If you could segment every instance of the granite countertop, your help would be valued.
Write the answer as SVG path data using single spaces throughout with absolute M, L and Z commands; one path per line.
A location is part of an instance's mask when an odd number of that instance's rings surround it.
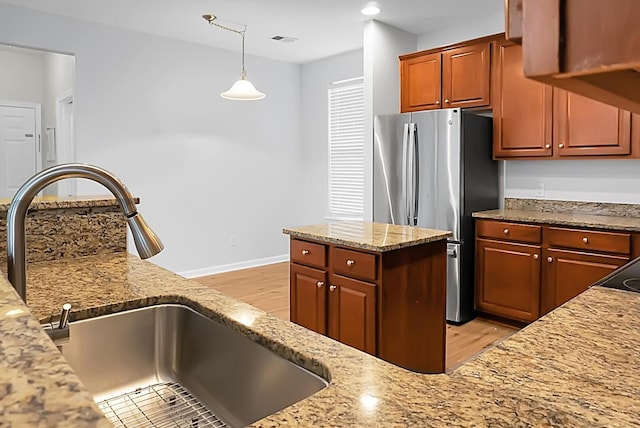
M 381 223 L 356 221 L 340 221 L 314 225 L 282 229 L 284 233 L 296 238 L 316 240 L 322 242 L 348 246 L 361 249 L 381 252 L 394 250 L 398 249 L 445 239 L 453 234 L 447 231 Z
M 637 232 L 640 231 L 640 218 L 605 215 L 579 214 L 568 213 L 507 209 L 498 209 L 473 213 L 473 218 L 545 224 L 584 227 L 612 230 Z
M 111 195 L 88 195 L 84 196 L 68 196 L 64 197 L 56 196 L 50 196 L 36 197 L 30 205 L 29 209 L 34 210 L 70 208 L 101 207 L 118 206 L 117 200 Z M 0 212 L 7 212 L 12 199 L 0 198 Z M 139 203 L 139 198 L 134 198 L 136 204 Z
M 310 397 L 256 423 L 259 427 L 290 426 L 466 426 L 589 426 L 624 427 L 640 425 L 640 379 L 636 363 L 640 358 L 640 294 L 594 287 L 450 374 L 428 375 L 412 373 L 271 315 L 128 254 L 115 254 L 31 264 L 29 268 L 28 299 L 33 316 L 25 309 L 9 284 L 0 276 L 0 425 L 19 426 L 101 427 L 108 425 L 81 384 L 35 321 L 58 313 L 61 303 L 69 301 L 74 305 L 73 320 L 159 303 L 178 303 L 187 305 L 257 341 L 308 369 L 330 380 L 329 386 Z

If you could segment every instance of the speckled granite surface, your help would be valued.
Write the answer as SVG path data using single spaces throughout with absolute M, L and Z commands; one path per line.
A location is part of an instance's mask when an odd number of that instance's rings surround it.
M 632 217 L 640 217 L 640 205 L 636 204 L 609 203 L 597 202 L 573 201 L 550 200 L 539 199 L 505 198 L 505 209 L 510 210 L 539 211 L 544 212 L 570 214 L 596 215 L 601 216 Z
M 640 232 L 640 218 L 598 215 L 574 214 L 536 211 L 505 209 L 498 209 L 473 213 L 474 218 L 499 220 L 532 223 L 584 227 L 611 230 Z
M 126 221 L 115 199 L 103 196 L 84 196 L 82 197 L 54 197 L 40 198 L 30 206 L 26 222 L 27 234 L 27 259 L 31 262 L 51 260 L 126 251 Z M 10 200 L 0 199 L 0 266 L 6 266 L 6 216 Z
M 505 198 L 505 209 L 492 210 L 473 213 L 473 217 L 478 218 L 533 223 L 585 227 L 624 231 L 640 231 L 640 205 L 585 202 L 527 199 Z
M 29 267 L 28 294 L 36 318 L 45 318 L 67 299 L 76 304 L 72 320 L 160 302 L 186 304 L 227 325 L 330 380 L 330 385 L 318 393 L 255 424 L 260 427 L 291 426 L 363 427 L 368 426 L 402 427 L 413 426 L 492 426 L 496 427 L 531 426 L 579 426 L 624 427 L 640 425 L 640 382 L 636 364 L 640 359 L 640 295 L 611 289 L 593 288 L 527 327 L 501 344 L 450 374 L 424 375 L 411 373 L 230 298 L 197 283 L 184 279 L 131 255 L 115 254 L 34 264 Z M 9 315 L 8 310 L 20 310 L 19 300 L 4 280 L 0 278 L 0 336 L 3 344 L 0 354 L 0 384 L 4 385 L 0 402 L 0 426 L 102 426 L 88 395 L 70 374 L 55 349 L 27 314 Z M 60 395 L 60 381 L 65 387 Z
M 282 232 L 293 237 L 304 239 L 311 239 L 323 242 L 349 246 L 362 249 L 383 252 L 445 239 L 453 234 L 449 231 L 446 231 L 380 223 L 356 221 L 342 221 L 294 228 L 284 228 Z

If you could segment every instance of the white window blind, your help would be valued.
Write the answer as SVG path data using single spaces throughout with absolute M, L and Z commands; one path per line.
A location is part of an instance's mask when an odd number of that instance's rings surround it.
M 364 90 L 362 78 L 348 80 L 348 83 L 338 84 L 328 90 L 329 103 L 329 216 L 333 218 L 339 218 L 362 219 L 364 214 Z

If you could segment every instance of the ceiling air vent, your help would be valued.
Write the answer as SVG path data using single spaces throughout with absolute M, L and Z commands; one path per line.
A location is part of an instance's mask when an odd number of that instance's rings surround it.
M 270 39 L 284 43 L 291 43 L 297 41 L 298 39 L 293 37 L 283 36 L 275 35 L 277 36 L 274 36 Z

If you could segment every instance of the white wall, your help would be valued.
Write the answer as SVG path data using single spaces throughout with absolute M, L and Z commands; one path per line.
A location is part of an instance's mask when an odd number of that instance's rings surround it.
M 217 268 L 239 267 L 264 258 L 278 258 L 288 253 L 288 238 L 280 233 L 282 227 L 298 223 L 305 215 L 307 193 L 299 179 L 302 171 L 301 92 L 301 66 L 251 56 L 247 57 L 248 78 L 268 96 L 264 101 L 243 103 L 224 100 L 218 95 L 240 76 L 240 53 L 172 40 L 0 4 L 0 42 L 74 54 L 76 58 L 75 116 L 78 160 L 100 165 L 118 175 L 141 200 L 140 210 L 165 243 L 166 250 L 151 260 L 174 271 L 204 274 Z M 80 193 L 105 193 L 99 186 L 83 180 Z M 237 236 L 238 246 L 230 246 L 231 234 Z
M 365 220 L 371 220 L 373 201 L 372 193 L 373 169 L 373 119 L 375 115 L 400 113 L 400 77 L 398 56 L 407 53 L 417 51 L 417 36 L 380 22 L 373 20 L 365 23 L 363 44 L 364 48 L 365 123 L 365 141 L 370 143 L 365 145 L 365 159 L 369 160 L 365 165 Z
M 46 53 L 44 57 L 44 86 L 43 109 L 43 133 L 46 128 L 56 128 L 57 99 L 61 97 L 73 93 L 73 87 L 75 64 L 75 58 L 69 55 L 54 53 Z M 46 150 L 43 149 L 43 154 L 45 158 L 43 161 L 43 166 L 49 166 L 56 163 L 54 161 L 46 162 Z
M 417 45 L 417 50 L 427 50 L 477 38 L 504 32 L 505 28 L 504 11 L 488 16 L 462 22 L 458 25 L 439 30 L 432 32 L 422 34 L 418 36 Z
M 0 49 L 0 100 L 7 100 L 41 104 L 43 103 L 44 93 L 44 71 L 43 67 L 44 61 L 44 55 L 42 52 L 32 51 L 32 52 L 21 49 L 15 49 L 4 47 Z
M 302 125 L 303 133 L 302 146 L 304 165 L 302 182 L 311 195 L 306 198 L 308 206 L 307 217 L 300 217 L 299 224 L 313 224 L 323 222 L 328 210 L 328 90 L 332 82 L 363 76 L 363 54 L 362 49 L 349 52 L 302 65 Z

